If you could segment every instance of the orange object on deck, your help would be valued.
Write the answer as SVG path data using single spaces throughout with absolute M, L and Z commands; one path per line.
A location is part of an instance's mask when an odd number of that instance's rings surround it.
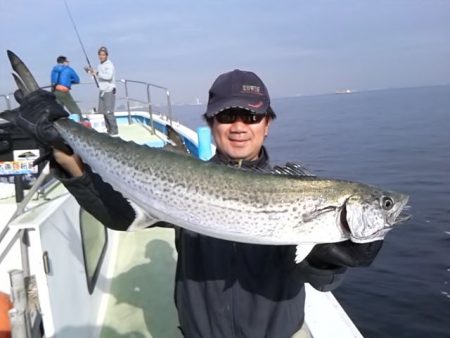
M 92 126 L 89 120 L 87 119 L 83 119 L 85 120 L 81 120 L 80 123 L 84 126 L 88 128 L 92 128 Z
M 12 304 L 9 297 L 6 293 L 0 292 L 0 338 L 11 338 L 11 328 L 8 313 L 9 310 L 12 309 Z

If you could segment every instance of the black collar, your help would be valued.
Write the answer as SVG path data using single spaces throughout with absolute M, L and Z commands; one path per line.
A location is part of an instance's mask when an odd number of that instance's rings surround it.
M 269 161 L 269 157 L 267 152 L 264 146 L 263 146 L 257 159 L 252 161 L 232 159 L 218 150 L 216 148 L 216 153 L 210 161 L 218 164 L 222 164 L 233 167 L 244 168 L 270 168 Z

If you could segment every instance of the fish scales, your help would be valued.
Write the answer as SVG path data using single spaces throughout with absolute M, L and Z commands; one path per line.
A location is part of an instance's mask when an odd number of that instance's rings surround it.
M 336 242 L 351 239 L 357 242 L 366 242 L 384 238 L 385 233 L 391 228 L 407 200 L 407 196 L 391 192 L 384 192 L 376 188 L 360 183 L 307 176 L 300 177 L 248 172 L 211 163 L 206 163 L 185 155 L 139 145 L 106 135 L 84 127 L 70 120 L 59 120 L 54 124 L 64 139 L 85 162 L 107 182 L 143 209 L 154 219 L 169 222 L 203 234 L 228 240 L 261 244 L 291 244 Z M 379 200 L 385 195 L 395 200 L 396 210 L 390 213 L 379 212 Z M 364 224 L 352 225 L 341 218 L 345 205 L 347 219 L 359 221 Z M 375 224 L 366 223 L 371 219 Z

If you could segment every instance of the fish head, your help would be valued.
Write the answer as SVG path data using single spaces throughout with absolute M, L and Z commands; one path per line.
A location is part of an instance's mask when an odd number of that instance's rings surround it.
M 397 224 L 408 219 L 410 215 L 400 215 L 408 202 L 409 196 L 400 193 L 374 190 L 370 192 L 361 192 L 350 196 L 346 201 L 341 212 L 341 225 L 350 232 L 350 238 L 353 242 L 360 243 L 364 243 L 384 239 L 385 235 Z

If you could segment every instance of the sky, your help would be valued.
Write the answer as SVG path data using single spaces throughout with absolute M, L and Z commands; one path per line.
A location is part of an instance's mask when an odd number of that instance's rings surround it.
M 103 45 L 108 47 L 111 59 L 115 65 L 117 79 L 137 80 L 158 84 L 170 89 L 173 103 L 186 103 L 205 102 L 212 82 L 220 74 L 237 68 L 254 71 L 263 79 L 273 98 L 330 93 L 346 89 L 363 90 L 450 84 L 450 0 L 341 0 L 337 1 L 307 0 L 276 1 L 272 0 L 223 0 L 140 0 L 126 1 L 66 0 L 91 63 L 97 65 L 97 48 Z M 24 60 L 41 85 L 49 85 L 49 75 L 58 55 L 66 55 L 84 83 L 92 81 L 82 69 L 87 63 L 63 0 L 0 0 L 0 95 L 14 90 L 6 49 L 12 50 Z

